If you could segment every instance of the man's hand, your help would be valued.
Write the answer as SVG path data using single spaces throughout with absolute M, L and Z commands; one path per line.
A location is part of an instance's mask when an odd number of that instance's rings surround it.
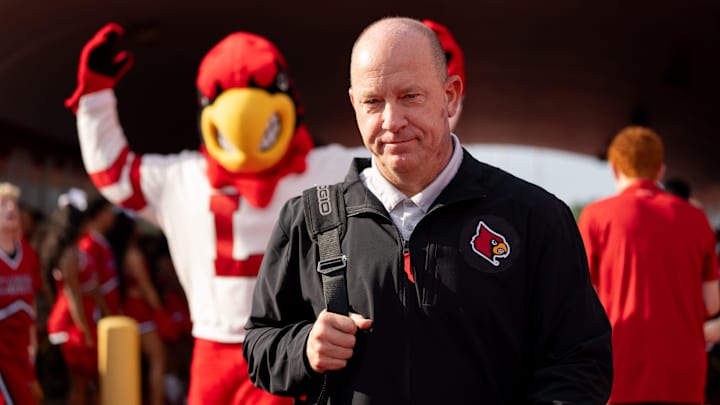
M 113 88 L 124 74 L 129 70 L 133 63 L 133 55 L 127 51 L 123 51 L 114 55 L 114 47 L 119 37 L 124 34 L 124 29 L 116 23 L 109 23 L 100 29 L 84 47 L 81 53 L 78 70 L 78 85 L 72 96 L 65 101 L 65 106 L 75 113 L 81 96 L 109 88 Z
M 342 369 L 347 365 L 347 361 L 351 358 L 356 341 L 355 333 L 360 329 L 366 330 L 372 326 L 372 320 L 365 318 L 361 315 L 352 313 L 348 317 L 323 310 L 319 315 L 310 332 L 306 347 L 306 354 L 310 365 L 315 372 L 322 373 L 329 371 Z

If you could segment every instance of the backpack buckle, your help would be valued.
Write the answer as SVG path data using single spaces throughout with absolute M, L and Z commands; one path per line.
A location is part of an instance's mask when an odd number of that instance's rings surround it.
M 347 257 L 343 253 L 343 255 L 331 258 L 320 260 L 317 265 L 317 272 L 324 274 L 328 274 L 333 272 L 339 270 L 346 268 L 347 264 Z

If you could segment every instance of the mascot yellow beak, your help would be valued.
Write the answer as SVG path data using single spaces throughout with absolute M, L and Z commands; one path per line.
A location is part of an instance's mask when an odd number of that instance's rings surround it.
M 228 171 L 238 173 L 257 173 L 273 167 L 283 158 L 291 142 L 296 124 L 296 116 L 294 103 L 288 95 L 283 93 L 271 94 L 264 90 L 253 88 L 232 88 L 221 93 L 211 105 L 206 106 L 201 112 L 201 127 L 203 140 L 209 154 Z

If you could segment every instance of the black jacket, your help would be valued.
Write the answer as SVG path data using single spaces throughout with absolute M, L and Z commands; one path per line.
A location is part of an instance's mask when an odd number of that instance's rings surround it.
M 469 404 L 559 403 L 604 404 L 609 396 L 612 378 L 611 327 L 589 281 L 585 252 L 574 220 L 567 206 L 546 191 L 474 159 L 465 150 L 461 168 L 414 230 L 408 244 L 415 282 L 411 284 L 403 269 L 403 245 L 401 236 L 381 203 L 363 186 L 358 173 L 369 166 L 369 159 L 356 159 L 344 183 L 348 219 L 341 249 L 348 257 L 347 283 L 351 310 L 373 320 L 372 331 L 360 333 L 353 358 L 345 369 L 333 374 L 331 404 Z M 276 394 L 295 396 L 307 395 L 311 403 L 323 379 L 308 366 L 304 345 L 313 321 L 324 306 L 321 278 L 315 269 L 319 253 L 306 228 L 301 198 L 294 198 L 284 206 L 267 249 L 256 284 L 244 350 L 253 383 Z

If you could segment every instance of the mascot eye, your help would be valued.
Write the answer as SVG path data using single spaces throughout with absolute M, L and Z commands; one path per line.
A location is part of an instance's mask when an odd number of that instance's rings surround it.
M 289 81 L 286 74 L 283 72 L 278 72 L 276 80 L 276 84 L 279 90 L 283 92 L 287 92 L 289 88 Z
M 491 240 L 491 244 L 494 246 L 495 246 L 499 243 L 495 240 Z

